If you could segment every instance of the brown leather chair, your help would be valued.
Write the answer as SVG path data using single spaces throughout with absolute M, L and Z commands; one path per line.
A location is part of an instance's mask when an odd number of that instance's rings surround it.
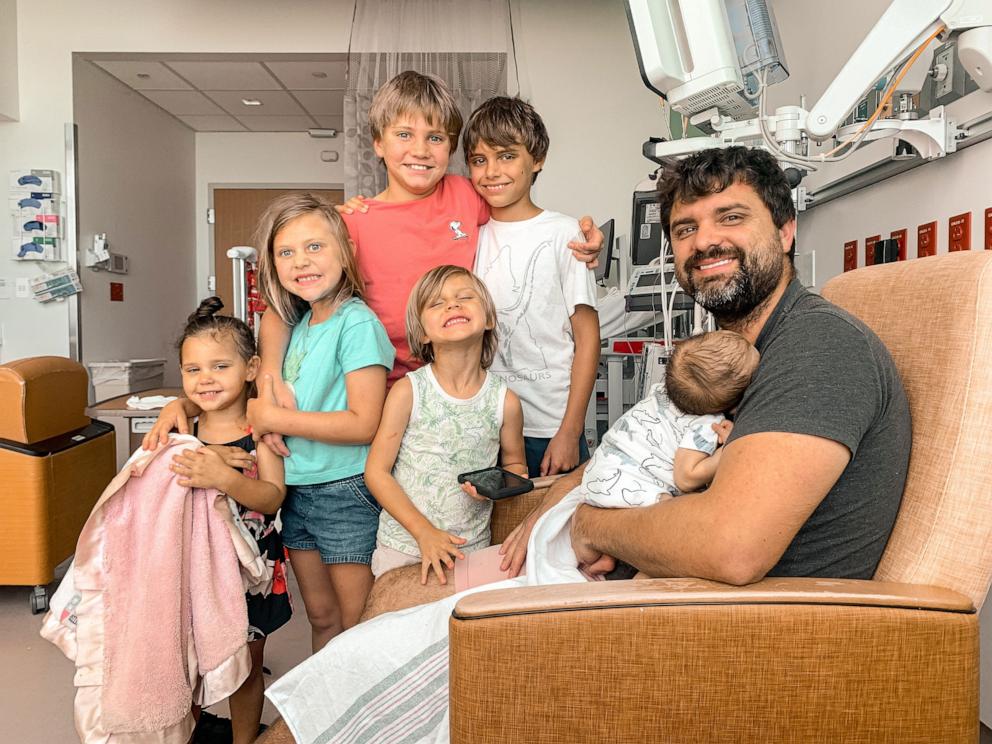
M 771 579 L 741 588 L 691 579 L 614 582 L 484 592 L 465 598 L 456 607 L 451 620 L 450 725 L 452 742 L 892 742 L 975 742 L 979 732 L 979 614 L 992 574 L 992 255 L 976 251 L 872 267 L 842 275 L 827 283 L 823 294 L 867 323 L 887 344 L 903 377 L 913 416 L 913 448 L 902 508 L 874 581 Z M 504 536 L 508 526 L 499 524 L 493 533 Z
M 84 366 L 68 358 L 49 356 L 23 359 L 0 365 L 0 490 L 0 523 L 3 527 L 3 558 L 0 562 L 0 585 L 36 585 L 31 597 L 31 611 L 40 612 L 47 608 L 48 599 L 44 585 L 54 580 L 54 568 L 73 553 L 81 529 L 99 495 L 115 473 L 113 427 L 84 416 L 89 382 Z

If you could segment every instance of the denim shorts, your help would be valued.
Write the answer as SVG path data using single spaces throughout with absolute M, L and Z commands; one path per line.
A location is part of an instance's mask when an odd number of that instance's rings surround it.
M 291 485 L 287 487 L 287 496 L 281 511 L 283 544 L 291 550 L 317 550 L 324 564 L 352 563 L 369 565 L 375 545 L 381 507 L 366 487 L 363 474 L 325 483 L 308 485 Z

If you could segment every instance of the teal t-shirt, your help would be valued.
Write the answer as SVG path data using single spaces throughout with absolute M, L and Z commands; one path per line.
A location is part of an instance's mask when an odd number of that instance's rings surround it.
M 395 353 L 383 326 L 371 309 L 360 299 L 352 298 L 340 306 L 328 320 L 315 325 L 310 325 L 312 314 L 308 311 L 294 328 L 283 365 L 283 377 L 294 389 L 298 410 L 311 412 L 331 412 L 347 410 L 345 375 L 362 368 L 378 365 L 391 370 Z M 285 480 L 288 485 L 311 485 L 353 476 L 364 471 L 369 445 L 330 444 L 297 437 L 287 437 L 286 442 L 291 454 L 285 461 Z

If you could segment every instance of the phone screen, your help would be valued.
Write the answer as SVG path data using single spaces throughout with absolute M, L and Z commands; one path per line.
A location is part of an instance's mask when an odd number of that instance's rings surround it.
M 493 468 L 488 470 L 473 474 L 469 480 L 480 492 L 484 491 L 493 494 L 505 489 L 519 487 L 525 483 L 525 479 L 497 468 Z

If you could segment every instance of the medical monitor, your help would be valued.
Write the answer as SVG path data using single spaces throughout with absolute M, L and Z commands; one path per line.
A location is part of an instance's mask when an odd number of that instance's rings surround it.
M 756 113 L 756 95 L 760 76 L 769 84 L 780 82 L 788 77 L 774 16 L 766 0 L 626 0 L 625 5 L 642 79 L 647 87 L 665 98 L 674 110 L 688 117 L 714 108 L 721 114 L 736 120 L 751 119 Z
M 594 277 L 597 282 L 601 282 L 608 278 L 610 274 L 611 264 L 614 259 L 614 248 L 615 236 L 614 219 L 610 219 L 598 227 L 603 234 L 603 250 L 599 260 L 598 266 L 594 269 Z

